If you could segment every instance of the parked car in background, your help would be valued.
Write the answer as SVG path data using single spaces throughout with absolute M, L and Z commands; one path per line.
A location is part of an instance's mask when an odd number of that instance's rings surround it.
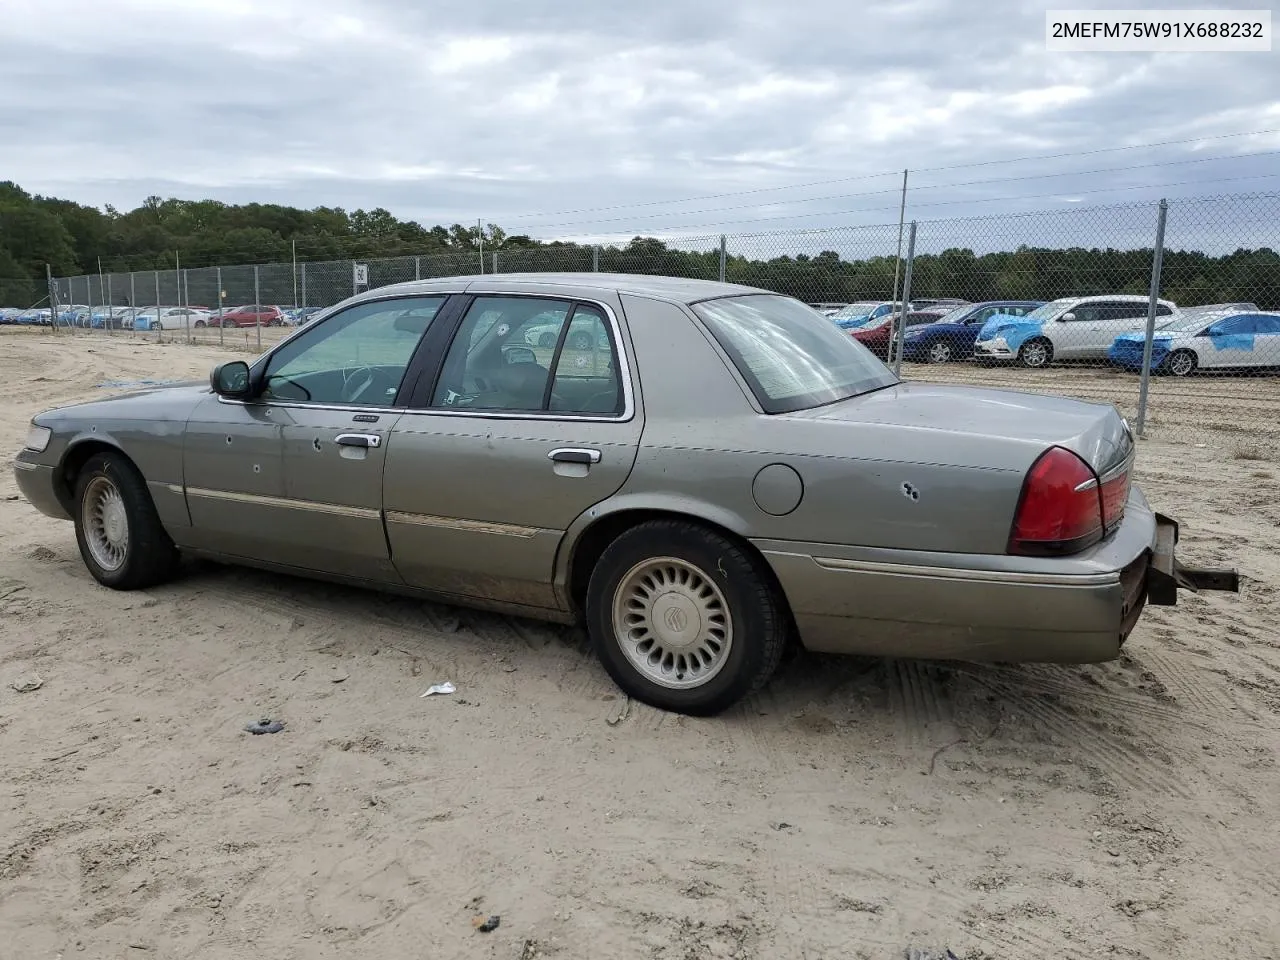
M 324 308 L 321 307 L 305 307 L 285 311 L 285 324 L 293 326 L 297 326 L 305 324 L 315 315 Z
M 838 311 L 848 305 L 847 302 L 818 302 L 809 304 L 815 310 L 825 316 L 830 316 Z
M 1098 296 L 1061 298 L 1050 302 L 1022 317 L 995 315 L 983 325 L 975 342 L 974 359 L 980 363 L 1017 361 L 1030 368 L 1044 367 L 1056 360 L 1104 360 L 1116 336 L 1144 324 L 1148 311 L 1149 297 L 1137 295 Z M 1177 313 L 1177 304 L 1161 299 L 1157 304 L 1157 324 L 1170 320 Z
M 830 319 L 841 329 L 850 330 L 867 325 L 902 307 L 901 303 L 882 301 L 863 301 L 848 304 L 830 315 Z M 907 310 L 912 309 L 910 303 Z
M 146 589 L 178 574 L 181 553 L 400 591 L 560 622 L 582 622 L 607 672 L 629 696 L 665 710 L 717 714 L 766 684 L 793 640 L 825 653 L 997 661 L 1089 662 L 1116 659 L 1146 604 L 1174 604 L 1180 587 L 1238 591 L 1236 571 L 1196 571 L 1178 563 L 1176 522 L 1154 512 L 1132 479 L 1138 446 L 1116 407 L 1059 397 L 900 381 L 884 365 L 801 302 L 763 290 L 690 279 L 606 274 L 455 277 L 381 287 L 300 329 L 252 363 L 232 359 L 214 368 L 207 383 L 153 388 L 36 415 L 13 467 L 20 492 L 39 512 L 73 522 L 83 563 L 98 583 L 119 590 Z M 597 362 L 561 347 L 541 359 L 524 337 L 531 319 L 553 310 L 565 331 L 609 344 Z
M 936 307 L 943 307 L 950 308 L 957 307 L 969 304 L 971 302 L 966 300 L 953 298 L 912 298 L 912 305 L 914 309 L 930 309 Z
M 1043 301 L 991 301 L 959 306 L 947 312 L 932 323 L 909 328 L 904 339 L 903 359 L 918 362 L 942 363 L 957 359 L 966 359 L 973 355 L 975 341 L 982 326 L 994 316 L 1021 317 L 1042 306 Z
M 1155 332 L 1152 339 L 1150 369 L 1155 372 L 1181 377 L 1203 370 L 1252 370 L 1280 368 L 1280 313 L 1224 311 L 1216 314 L 1192 313 L 1178 318 Z M 1146 330 L 1118 335 L 1109 351 L 1109 358 L 1119 366 L 1132 371 L 1141 371 L 1146 339 Z
M 220 317 L 215 312 L 212 316 L 213 325 L 227 327 L 284 326 L 286 322 L 284 310 L 278 306 L 256 305 L 244 305 L 223 312 Z
M 16 324 L 21 325 L 52 325 L 53 319 L 51 308 L 33 308 L 19 314 L 16 318 Z
M 901 313 L 887 313 L 876 319 L 868 321 L 865 325 L 851 329 L 849 333 L 857 341 L 865 346 L 881 359 L 887 359 L 895 325 Z M 946 307 L 929 310 L 917 310 L 907 313 L 904 328 L 908 331 L 934 323 L 948 312 Z
M 207 327 L 211 316 L 208 311 L 191 307 L 162 307 L 141 308 L 133 317 L 134 329 L 139 331 L 150 330 L 181 330 Z
M 11 307 L 0 307 L 0 325 L 12 325 L 16 323 L 17 317 L 21 315 L 24 311 L 19 308 Z

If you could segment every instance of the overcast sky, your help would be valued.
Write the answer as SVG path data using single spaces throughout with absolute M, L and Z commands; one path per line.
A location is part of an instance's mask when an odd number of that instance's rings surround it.
M 929 218 L 1280 188 L 1278 156 L 1240 156 L 1280 150 L 1280 132 L 1062 159 L 940 170 L 931 168 L 1280 128 L 1280 54 L 1052 54 L 1045 51 L 1044 4 L 997 0 L 895 0 L 883 3 L 795 0 L 596 2 L 533 0 L 0 0 L 0 174 L 33 191 L 130 209 L 148 195 L 387 209 L 428 224 L 483 220 L 537 236 L 774 230 L 896 222 L 901 169 L 915 171 L 908 215 Z M 1005 176 L 1029 179 L 960 185 Z

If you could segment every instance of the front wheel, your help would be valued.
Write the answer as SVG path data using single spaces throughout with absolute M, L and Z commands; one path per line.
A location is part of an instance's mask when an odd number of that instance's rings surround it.
M 937 341 L 929 346 L 927 353 L 928 362 L 933 363 L 945 363 L 950 361 L 952 357 L 952 349 L 949 343 L 945 341 Z
M 661 709 L 692 715 L 715 715 L 762 687 L 776 670 L 792 630 L 784 599 L 761 559 L 724 536 L 695 524 L 674 520 L 654 520 L 627 530 L 605 550 L 592 573 L 587 594 L 587 625 L 597 654 L 614 681 L 631 697 Z
M 206 327 L 205 321 L 201 320 L 197 320 L 194 324 L 194 328 L 201 329 Z
M 579 351 L 591 350 L 593 343 L 593 339 L 591 335 L 586 333 L 576 333 L 571 339 L 569 345 L 571 349 Z
M 555 335 L 549 332 L 540 334 L 537 340 L 537 345 L 541 348 L 550 348 L 554 347 L 556 343 L 556 339 Z
M 1171 354 L 1164 363 L 1164 368 L 1170 374 L 1177 377 L 1187 377 L 1196 370 L 1198 364 L 1195 354 L 1188 350 L 1178 350 Z
M 1018 354 L 1019 359 L 1024 366 L 1030 368 L 1041 368 L 1046 366 L 1051 362 L 1053 355 L 1053 349 L 1051 343 L 1043 338 L 1037 338 L 1024 343 Z
M 171 577 L 178 566 L 178 551 L 162 525 L 143 477 L 123 455 L 115 453 L 93 455 L 79 472 L 76 485 L 75 533 L 82 558 L 92 576 L 103 585 L 119 590 L 131 590 L 153 586 Z

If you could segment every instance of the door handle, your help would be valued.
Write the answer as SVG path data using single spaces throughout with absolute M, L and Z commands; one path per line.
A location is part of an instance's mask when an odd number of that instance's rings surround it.
M 335 439 L 336 443 L 343 446 L 366 448 L 378 448 L 381 444 L 381 436 L 374 434 L 345 433 L 338 435 Z
M 552 451 L 547 455 L 550 460 L 561 463 L 573 463 L 589 465 L 598 463 L 601 459 L 601 452 L 595 449 L 577 448 L 561 448 Z

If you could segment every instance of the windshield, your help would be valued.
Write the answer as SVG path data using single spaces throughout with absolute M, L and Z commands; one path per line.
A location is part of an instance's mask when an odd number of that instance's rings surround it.
M 1061 298 L 1047 303 L 1025 315 L 1021 319 L 1028 322 L 1032 322 L 1050 320 L 1059 314 L 1070 304 L 1074 302 L 1074 298 Z
M 960 323 L 973 309 L 972 305 L 964 305 L 953 309 L 943 315 L 933 322 L 941 324 L 946 323 Z
M 1165 324 L 1160 325 L 1160 318 L 1157 318 L 1157 328 L 1166 332 L 1186 332 L 1201 329 L 1216 321 L 1237 315 L 1235 311 L 1195 311 L 1180 316 Z
M 832 314 L 830 319 L 851 319 L 870 315 L 875 309 L 881 305 L 881 301 L 871 301 L 867 302 L 860 302 L 849 304 Z
M 835 402 L 899 382 L 892 372 L 863 346 L 842 333 L 825 318 L 793 298 L 766 294 L 731 297 L 698 303 L 691 308 L 706 325 L 747 382 L 766 414 L 784 413 Z

